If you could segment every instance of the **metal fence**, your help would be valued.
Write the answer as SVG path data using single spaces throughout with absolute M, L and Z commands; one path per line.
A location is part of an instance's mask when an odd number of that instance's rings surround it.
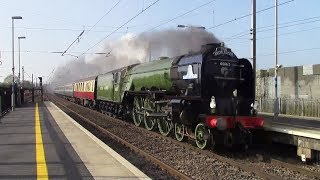
M 279 98 L 279 108 L 280 114 L 285 114 L 301 116 L 320 117 L 320 99 L 295 99 Z M 260 98 L 258 101 L 258 110 L 261 112 L 266 112 L 273 113 L 274 107 L 274 99 L 268 99 Z

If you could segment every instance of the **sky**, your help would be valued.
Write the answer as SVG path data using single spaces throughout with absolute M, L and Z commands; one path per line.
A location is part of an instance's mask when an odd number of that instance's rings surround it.
M 251 43 L 250 38 L 251 14 L 251 0 L 159 0 L 76 0 L 57 0 L 53 1 L 43 0 L 1 0 L 0 5 L 0 82 L 12 71 L 12 39 L 11 16 L 22 16 L 23 20 L 14 20 L 15 62 L 16 76 L 18 71 L 18 35 L 27 37 L 21 40 L 21 66 L 25 67 L 25 79 L 30 80 L 33 73 L 35 77 L 42 76 L 46 82 L 57 67 L 65 64 L 70 61 L 78 61 L 74 56 L 88 55 L 92 53 L 101 52 L 104 43 L 117 40 L 128 33 L 137 34 L 148 31 L 151 29 L 159 31 L 169 29 L 176 29 L 178 24 L 206 27 L 207 31 L 211 32 L 233 50 L 238 57 L 250 58 Z M 286 66 L 320 64 L 320 35 L 320 0 L 278 0 L 278 4 L 283 4 L 278 7 L 279 39 L 279 64 Z M 257 4 L 257 69 L 266 69 L 274 67 L 274 7 L 274 0 L 259 0 Z M 81 40 L 75 42 L 68 51 L 67 55 L 63 56 L 59 53 L 53 52 L 63 52 L 77 37 L 84 30 Z M 121 28 L 117 29 L 139 13 L 139 15 Z M 183 14 L 204 4 L 205 5 L 185 15 Z M 180 17 L 168 22 L 166 22 L 180 15 Z M 105 15 L 112 7 L 114 7 L 109 13 Z

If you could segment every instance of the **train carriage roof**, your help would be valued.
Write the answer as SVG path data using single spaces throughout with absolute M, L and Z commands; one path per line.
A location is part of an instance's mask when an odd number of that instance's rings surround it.
M 73 83 L 79 83 L 87 81 L 95 80 L 97 76 L 91 76 L 93 77 L 84 78 L 76 81 Z
M 97 76 L 102 76 L 108 74 L 121 71 L 122 69 L 129 68 L 129 69 L 137 65 L 142 64 L 140 63 L 136 63 L 128 66 L 126 66 L 116 69 L 103 73 L 102 73 Z

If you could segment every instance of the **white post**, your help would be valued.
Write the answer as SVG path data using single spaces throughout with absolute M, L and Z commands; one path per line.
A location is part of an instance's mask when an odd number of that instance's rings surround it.
M 14 111 L 15 107 L 15 99 L 14 84 L 14 75 L 15 77 L 14 70 L 14 20 L 17 19 L 22 19 L 22 17 L 20 16 L 12 16 L 12 90 L 11 101 L 12 111 Z
M 18 38 L 18 64 L 19 62 L 18 66 L 19 65 L 18 77 L 18 81 L 20 84 L 20 38 Z
M 253 66 L 254 84 L 254 98 L 255 100 L 256 90 L 256 0 L 252 0 L 252 7 L 251 26 L 251 49 L 252 47 L 251 54 L 252 62 Z
M 14 111 L 15 107 L 15 99 L 14 84 L 14 75 L 15 77 L 14 70 L 14 20 L 12 17 L 12 90 L 11 101 L 12 111 Z
M 275 73 L 274 77 L 275 83 L 275 95 L 274 110 L 274 114 L 275 118 L 277 118 L 279 114 L 279 108 L 278 91 L 278 58 L 278 2 L 279 1 L 275 0 Z
M 22 66 L 22 87 L 24 87 L 24 66 Z

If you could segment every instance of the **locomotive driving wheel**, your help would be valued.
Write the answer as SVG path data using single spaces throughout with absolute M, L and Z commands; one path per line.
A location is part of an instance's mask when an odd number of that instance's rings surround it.
M 147 114 L 148 112 L 151 113 L 153 112 L 155 108 L 153 103 L 152 102 L 149 98 L 145 98 L 144 103 L 145 112 L 144 115 L 144 123 L 147 130 L 153 130 L 155 126 L 156 122 L 156 118 L 152 117 L 147 117 Z
M 175 136 L 178 141 L 180 141 L 180 142 L 185 140 L 186 139 L 185 134 L 185 127 L 184 125 L 179 123 L 175 123 L 174 132 L 175 130 Z
M 173 126 L 173 123 L 171 121 L 167 121 L 167 119 L 165 118 L 162 118 L 158 119 L 158 128 L 160 133 L 164 136 L 168 136 Z
M 209 143 L 208 142 L 209 131 L 207 127 L 202 123 L 200 123 L 196 126 L 195 130 L 195 134 L 196 142 L 198 148 L 203 149 L 207 148 Z
M 132 116 L 134 123 L 136 126 L 140 126 L 142 121 L 144 117 L 144 114 L 142 109 L 143 105 L 143 98 L 141 97 L 134 97 L 133 105 Z

